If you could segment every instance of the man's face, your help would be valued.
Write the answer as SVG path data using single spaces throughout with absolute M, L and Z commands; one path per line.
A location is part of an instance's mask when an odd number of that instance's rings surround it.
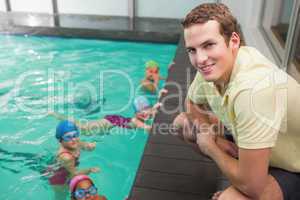
M 207 22 L 202 24 L 196 24 L 184 29 L 184 36 L 186 48 L 189 55 L 190 60 L 193 66 L 202 74 L 203 78 L 207 81 L 213 82 L 217 84 L 227 83 L 229 81 L 235 60 L 235 56 L 239 46 L 239 37 L 235 32 L 230 39 L 228 46 L 220 33 L 219 28 L 219 24 L 216 20 L 211 20 Z

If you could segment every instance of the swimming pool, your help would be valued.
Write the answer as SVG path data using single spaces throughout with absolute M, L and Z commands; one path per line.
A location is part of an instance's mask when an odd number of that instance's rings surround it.
M 150 59 L 156 60 L 160 65 L 162 76 L 167 77 L 167 67 L 174 57 L 176 46 L 169 44 L 160 44 L 123 42 L 47 37 L 19 36 L 1 35 L 0 40 L 0 145 L 0 186 L 1 190 L 0 199 L 5 200 L 30 199 L 34 200 L 45 199 L 52 199 L 52 191 L 46 179 L 42 174 L 47 166 L 52 162 L 58 145 L 54 135 L 58 121 L 46 115 L 47 111 L 52 110 L 74 116 L 79 119 L 96 119 L 107 114 L 121 114 L 129 117 L 133 115 L 133 110 L 130 104 L 133 96 L 140 92 L 137 87 L 144 74 L 144 63 Z M 83 152 L 80 159 L 81 163 L 79 168 L 98 166 L 102 171 L 97 174 L 90 174 L 102 194 L 106 195 L 110 200 L 122 200 L 129 194 L 143 151 L 148 135 L 141 130 L 125 132 L 117 128 L 113 128 L 109 134 L 100 136 L 82 137 L 83 141 L 97 141 L 96 151 L 90 152 Z M 154 102 L 157 98 L 148 96 Z

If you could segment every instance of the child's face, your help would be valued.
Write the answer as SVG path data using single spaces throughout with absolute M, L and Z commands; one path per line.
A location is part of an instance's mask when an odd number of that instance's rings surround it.
M 74 193 L 76 198 L 76 200 L 97 200 L 98 198 L 97 188 L 92 184 L 90 180 L 84 180 L 80 182 L 79 182 Z
M 77 132 L 67 132 L 69 133 L 65 133 L 62 137 L 61 142 L 64 147 L 71 149 L 77 149 L 79 146 L 79 133 Z
M 157 67 L 149 67 L 146 69 L 146 73 L 149 74 L 157 74 L 159 71 Z

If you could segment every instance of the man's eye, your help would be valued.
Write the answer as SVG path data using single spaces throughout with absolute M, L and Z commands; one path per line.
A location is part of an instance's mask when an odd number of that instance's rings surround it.
M 195 53 L 195 49 L 187 49 L 187 53 L 191 54 Z
M 214 43 L 209 43 L 205 45 L 205 48 L 210 48 L 214 46 L 216 44 Z

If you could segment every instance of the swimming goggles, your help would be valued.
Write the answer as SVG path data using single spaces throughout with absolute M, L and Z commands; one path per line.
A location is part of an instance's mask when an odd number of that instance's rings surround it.
M 87 193 L 88 194 L 92 196 L 97 194 L 97 188 L 93 185 L 92 184 L 89 188 L 85 189 L 78 189 L 74 191 L 74 197 L 77 199 L 81 199 L 85 197 L 86 197 Z
M 79 136 L 79 132 L 77 131 L 70 131 L 72 132 L 65 133 L 61 138 L 64 142 L 68 142 L 75 138 L 78 138 Z

